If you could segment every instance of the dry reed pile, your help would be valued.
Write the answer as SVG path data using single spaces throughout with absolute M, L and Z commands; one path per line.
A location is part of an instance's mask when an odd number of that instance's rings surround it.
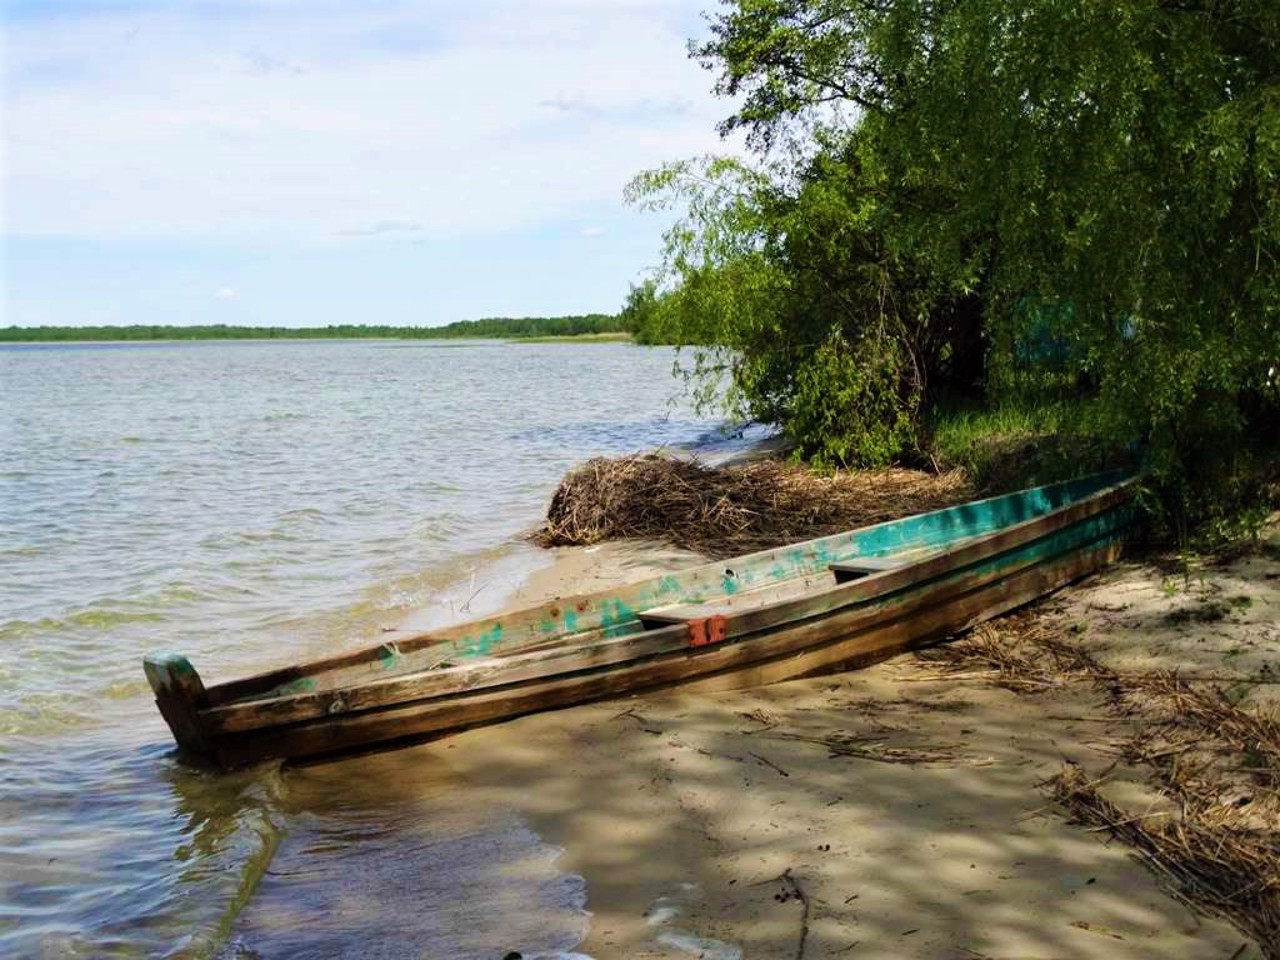
M 1226 917 L 1255 939 L 1268 958 L 1280 958 L 1280 847 L 1276 832 L 1245 826 L 1227 812 L 1194 804 L 1175 819 L 1135 816 L 1123 811 L 1099 794 L 1097 787 L 1077 765 L 1069 765 L 1048 783 L 1054 797 L 1081 823 L 1104 830 L 1134 848 L 1145 862 L 1191 905 Z
M 1081 679 L 1095 679 L 1100 667 L 1083 649 L 1063 637 L 1060 630 L 1038 618 L 1033 612 L 1023 611 L 977 627 L 959 641 L 919 651 L 916 658 L 940 665 L 955 678 L 964 670 L 966 677 L 981 676 L 999 685 L 1018 692 L 1033 692 Z M 982 673 L 976 675 L 971 672 L 974 667 L 984 668 Z
M 964 502 L 973 495 L 963 471 L 934 475 L 915 470 L 889 469 L 819 475 L 808 469 L 768 460 L 723 468 L 654 455 L 639 455 L 613 459 L 595 457 L 568 473 L 553 497 L 545 523 L 533 536 L 543 546 L 590 544 L 619 538 L 657 538 L 717 558 L 816 537 Z
M 997 621 L 956 644 L 929 651 L 925 659 L 950 669 L 955 677 L 981 666 L 985 677 L 1019 692 L 1030 693 L 1068 682 L 1090 681 L 1102 695 L 1107 709 L 1117 719 L 1133 724 L 1133 733 L 1119 747 L 1120 760 L 1149 767 L 1160 792 L 1176 805 L 1172 815 L 1135 814 L 1118 808 L 1098 792 L 1106 776 L 1093 781 L 1079 765 L 1069 764 L 1046 785 L 1076 819 L 1126 842 L 1182 897 L 1196 907 L 1223 915 L 1255 939 L 1270 959 L 1280 960 L 1280 714 L 1273 708 L 1247 706 L 1242 695 L 1247 685 L 1187 680 L 1169 672 L 1122 674 L 1104 667 L 1051 621 L 1025 614 Z

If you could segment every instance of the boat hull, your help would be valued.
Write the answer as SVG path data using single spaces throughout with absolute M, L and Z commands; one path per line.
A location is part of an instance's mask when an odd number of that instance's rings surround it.
M 432 739 L 541 712 L 672 688 L 711 693 L 755 687 L 813 675 L 868 666 L 908 650 L 927 645 L 1030 602 L 1102 567 L 1119 556 L 1120 544 L 1115 542 L 1016 574 L 940 603 L 921 600 L 930 607 L 843 636 L 838 621 L 796 625 L 771 635 L 774 640 L 813 639 L 813 643 L 796 652 L 759 660 L 745 643 L 716 649 L 715 653 L 673 655 L 658 661 L 525 683 L 513 688 L 498 687 L 450 698 L 426 700 L 387 709 L 217 738 L 207 744 L 205 757 L 226 768 L 274 758 L 302 759 Z M 689 664 L 701 655 L 705 662 Z
M 868 564 L 874 574 L 857 583 L 833 585 L 753 607 L 733 607 L 734 598 L 718 600 L 726 614 L 708 617 L 675 608 L 669 623 L 656 614 L 641 627 L 642 614 L 619 635 L 597 630 L 592 643 L 571 644 L 474 666 L 340 687 L 323 694 L 299 694 L 232 703 L 206 692 L 185 658 L 158 658 L 148 662 L 148 674 L 161 708 L 185 754 L 226 768 L 274 758 L 300 759 L 438 737 L 547 710 L 677 687 L 701 692 L 744 688 L 864 665 L 956 633 L 1040 597 L 1102 567 L 1117 557 L 1132 511 L 1127 484 L 1117 484 L 1045 514 L 905 564 Z

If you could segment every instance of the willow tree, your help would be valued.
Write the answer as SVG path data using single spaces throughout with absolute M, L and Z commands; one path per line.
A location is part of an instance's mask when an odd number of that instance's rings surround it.
M 831 151 L 856 158 L 864 188 L 876 194 L 881 236 L 891 263 L 909 257 L 936 289 L 979 296 L 988 348 L 988 378 L 993 392 L 1014 388 L 1028 319 L 1050 330 L 1078 383 L 1097 390 L 1109 430 L 1144 444 L 1152 472 L 1175 486 L 1232 460 L 1248 438 L 1277 439 L 1275 367 L 1280 351 L 1280 4 L 1267 0 L 734 0 L 710 17 L 711 35 L 693 54 L 717 76 L 717 90 L 739 104 L 722 129 L 743 130 L 760 154 Z

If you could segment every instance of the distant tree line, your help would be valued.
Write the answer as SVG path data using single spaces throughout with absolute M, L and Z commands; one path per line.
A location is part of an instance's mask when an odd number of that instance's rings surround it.
M 381 339 L 518 338 L 572 336 L 624 332 L 624 319 L 615 315 L 596 313 L 556 317 L 493 318 L 459 321 L 438 327 L 411 327 L 380 325 L 349 324 L 298 328 L 216 325 L 185 326 L 155 325 L 56 327 L 0 327 L 0 342 L 55 342 L 88 341 L 333 339 Z

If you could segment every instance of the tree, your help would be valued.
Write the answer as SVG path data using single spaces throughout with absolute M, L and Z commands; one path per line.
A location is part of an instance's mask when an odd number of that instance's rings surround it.
M 1276 429 L 1277 408 L 1266 375 L 1280 353 L 1280 4 L 1265 0 L 738 0 L 711 17 L 711 36 L 693 54 L 718 75 L 717 91 L 741 100 L 721 129 L 744 129 L 761 156 L 783 154 L 799 165 L 835 160 L 852 172 L 852 208 L 871 223 L 872 246 L 853 258 L 888 271 L 890 289 L 924 290 L 913 314 L 949 303 L 980 314 L 987 359 L 987 384 L 995 397 L 1016 387 L 1027 365 L 1017 346 L 1034 323 L 1065 347 L 1071 381 L 1097 390 L 1102 417 L 1113 435 L 1143 442 L 1154 474 L 1175 485 L 1216 463 L 1226 469 L 1248 439 Z M 793 219 L 787 242 L 794 254 L 799 243 Z M 794 289 L 795 259 L 781 271 Z
M 673 164 L 637 177 L 628 190 L 629 199 L 649 208 L 680 206 L 684 214 L 667 233 L 651 331 L 667 342 L 700 345 L 692 371 L 706 399 L 721 385 L 738 414 L 780 424 L 803 456 L 823 464 L 880 465 L 920 446 L 921 411 L 933 390 L 973 390 L 980 379 L 982 348 L 978 302 L 969 292 L 937 282 L 912 253 L 889 245 L 883 190 L 852 150 L 822 152 L 789 177 L 780 166 L 753 167 L 723 158 Z

